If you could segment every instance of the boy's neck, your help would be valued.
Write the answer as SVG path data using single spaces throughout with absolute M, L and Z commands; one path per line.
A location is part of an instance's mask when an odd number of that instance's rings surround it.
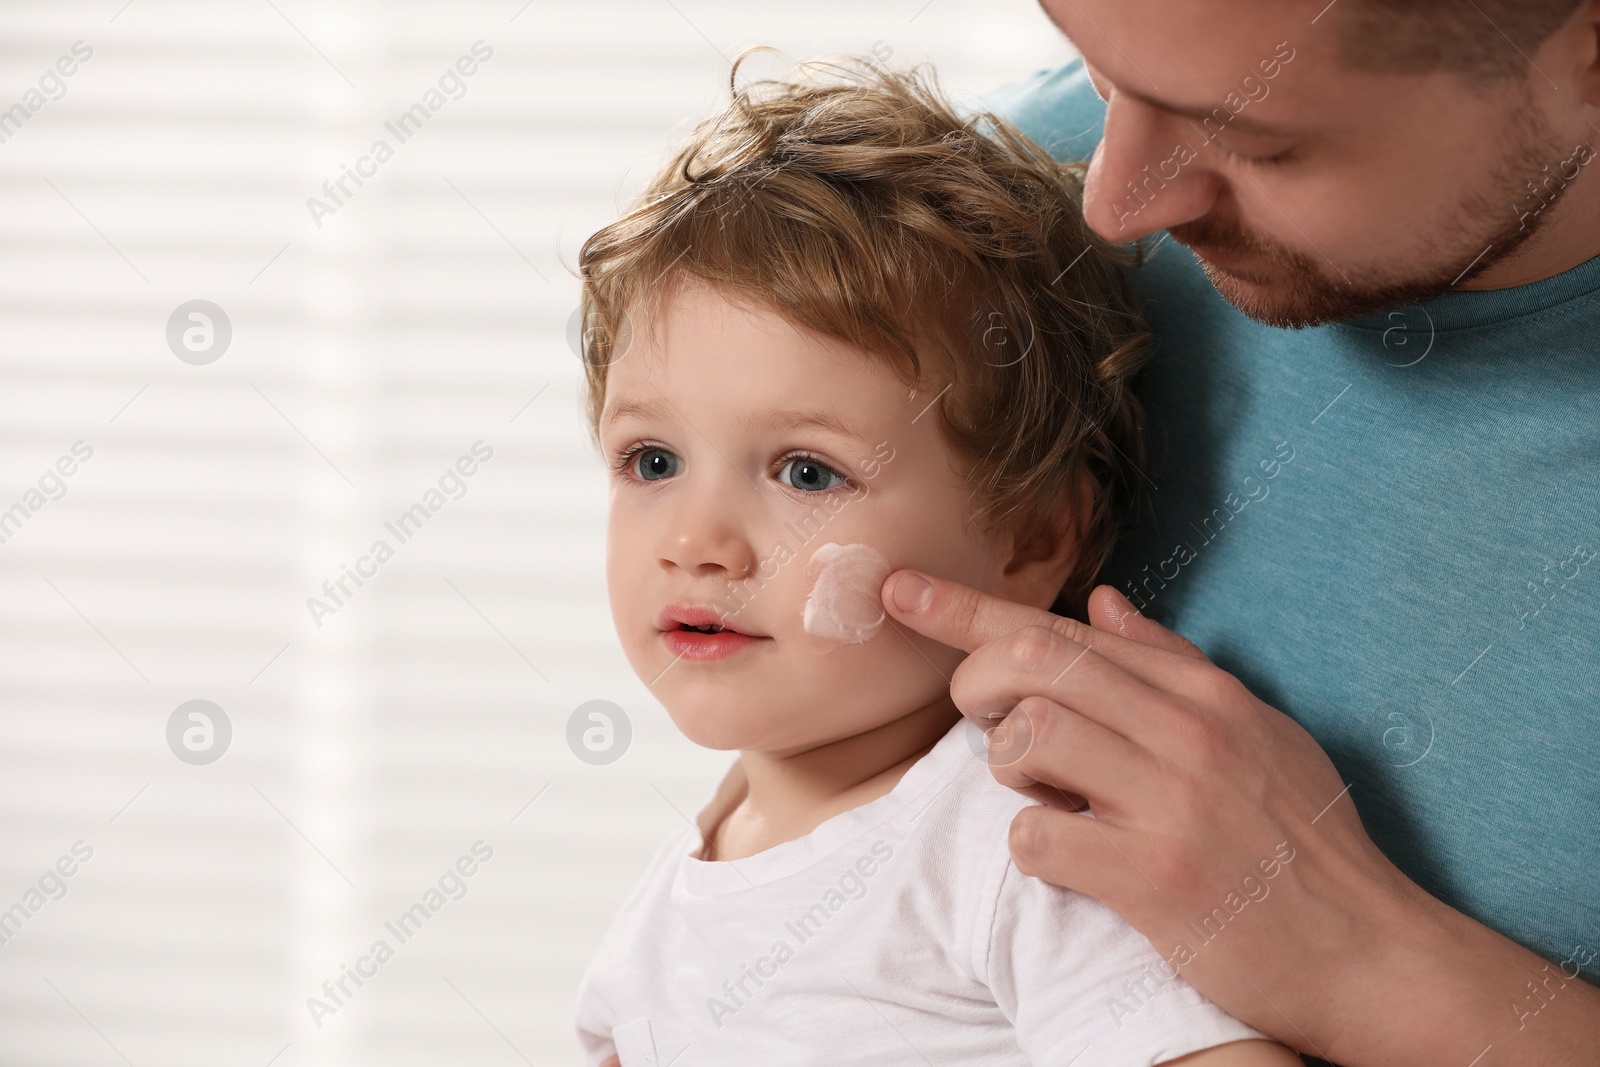
M 809 833 L 827 819 L 887 794 L 916 761 L 928 752 L 962 716 L 947 695 L 936 702 L 868 731 L 800 752 L 780 754 L 741 750 L 739 763 L 746 784 L 743 796 L 718 824 L 704 829 L 713 847 L 705 850 L 707 860 L 737 860 Z

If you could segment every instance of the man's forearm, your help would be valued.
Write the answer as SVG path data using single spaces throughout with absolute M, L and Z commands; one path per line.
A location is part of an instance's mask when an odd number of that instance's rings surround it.
M 1389 941 L 1365 959 L 1333 962 L 1323 971 L 1332 1001 L 1327 1017 L 1339 1020 L 1332 1046 L 1320 1053 L 1344 1067 L 1384 1067 L 1439 1064 L 1448 1067 L 1522 1067 L 1591 1067 L 1600 1061 L 1600 990 L 1578 977 L 1579 968 L 1592 958 L 1594 947 L 1575 946 L 1567 958 L 1553 964 L 1408 884 L 1386 916 Z

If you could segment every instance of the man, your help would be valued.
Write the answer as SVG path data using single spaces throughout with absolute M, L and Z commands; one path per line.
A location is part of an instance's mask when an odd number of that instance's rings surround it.
M 1094 229 L 1114 241 L 1148 240 L 1135 282 L 1160 344 L 1147 378 L 1152 514 L 1126 543 L 1089 605 L 1090 628 L 904 570 L 883 587 L 896 620 L 970 652 L 951 686 L 958 705 L 981 724 L 1010 711 L 990 743 L 994 776 L 1047 802 L 1018 813 L 1009 844 L 1021 870 L 1100 898 L 1136 925 L 1188 980 L 1232 1013 L 1308 1055 L 1352 1066 L 1597 1064 L 1600 1053 L 1600 780 L 1600 177 L 1600 0 L 1042 0 L 1084 59 L 999 92 L 989 103 L 1063 158 L 1089 158 L 1085 212 Z

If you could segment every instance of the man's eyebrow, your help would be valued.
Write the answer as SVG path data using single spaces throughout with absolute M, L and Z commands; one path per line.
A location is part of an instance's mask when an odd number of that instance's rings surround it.
M 1180 106 L 1113 83 L 1116 89 L 1150 107 L 1197 122 L 1215 118 L 1215 112 L 1219 110 L 1228 117 L 1222 128 L 1232 127 L 1247 135 L 1270 137 L 1283 137 L 1297 135 L 1297 130 L 1235 115 L 1220 103 L 1210 108 L 1199 106 Z M 1087 59 L 1078 43 L 1056 19 L 1054 15 L 1041 0 L 1040 5 L 1047 18 L 1065 40 L 1078 51 L 1087 69 Z M 1091 28 L 1110 43 L 1110 38 L 1091 24 Z M 1101 71 L 1099 76 L 1111 80 Z M 1097 86 L 1094 91 L 1099 95 Z
M 744 426 L 755 429 L 816 429 L 855 441 L 864 446 L 870 446 L 871 442 L 841 418 L 827 411 L 815 409 L 770 409 L 745 417 Z M 676 410 L 658 400 L 621 400 L 607 409 L 603 416 L 603 426 L 625 418 L 634 417 L 647 420 L 664 418 Z
M 1220 102 L 1213 107 L 1183 106 L 1151 97 L 1146 94 L 1118 86 L 1118 91 L 1154 109 L 1202 123 L 1207 120 L 1219 123 L 1222 130 L 1235 129 L 1244 134 L 1268 137 L 1280 137 L 1293 135 L 1297 132 L 1287 127 L 1259 121 L 1242 114 L 1234 114 Z M 1199 131 L 1204 135 L 1212 132 L 1203 128 Z M 1229 94 L 1237 94 L 1237 90 L 1230 90 Z

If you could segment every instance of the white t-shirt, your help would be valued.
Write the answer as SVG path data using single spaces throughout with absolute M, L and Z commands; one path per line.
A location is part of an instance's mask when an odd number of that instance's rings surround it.
M 904 774 L 890 793 L 825 820 L 810 833 L 742 860 L 710 862 L 693 858 L 707 831 L 742 798 L 746 782 L 737 761 L 694 827 L 686 826 L 665 844 L 612 924 L 579 989 L 575 1021 L 590 1065 L 617 1051 L 624 1067 L 771 1067 L 792 1064 L 860 1065 L 925 1064 L 1146 1067 L 1215 1045 L 1262 1036 L 1206 1000 L 1164 962 L 1145 938 L 1098 901 L 1020 873 L 1011 862 L 1006 838 L 1014 812 L 1034 802 L 993 781 L 979 731 L 963 719 Z

